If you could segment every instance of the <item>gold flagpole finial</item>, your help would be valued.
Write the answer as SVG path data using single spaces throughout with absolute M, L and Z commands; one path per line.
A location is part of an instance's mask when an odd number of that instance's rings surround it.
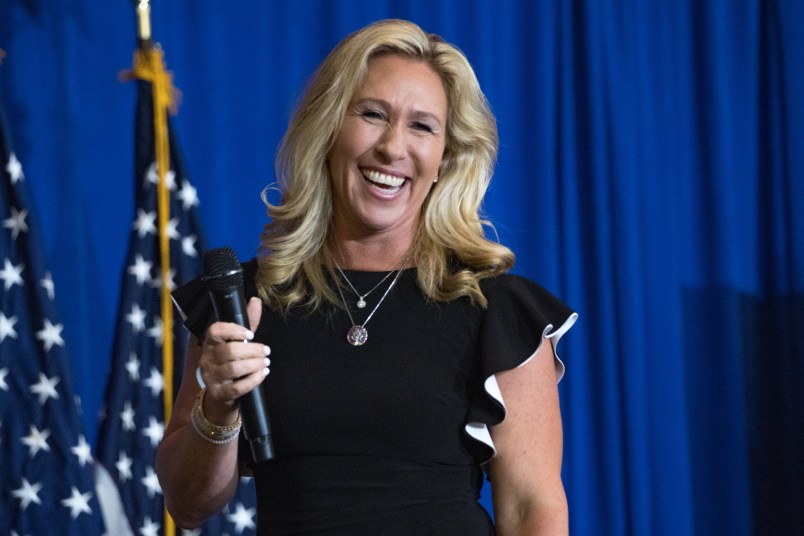
M 138 27 L 138 40 L 140 48 L 147 49 L 153 46 L 151 30 L 150 5 L 150 0 L 133 0 L 136 6 L 136 10 Z

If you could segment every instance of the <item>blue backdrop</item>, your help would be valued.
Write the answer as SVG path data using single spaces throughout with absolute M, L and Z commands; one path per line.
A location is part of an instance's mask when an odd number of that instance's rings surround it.
M 516 271 L 541 282 L 578 310 L 582 318 L 560 348 L 569 370 L 560 387 L 565 421 L 565 476 L 573 534 L 796 534 L 804 530 L 804 463 L 804 89 L 804 2 L 793 0 L 542 0 L 538 1 L 426 0 L 277 1 L 262 0 L 173 2 L 153 0 L 153 29 L 184 98 L 174 125 L 190 178 L 198 190 L 208 245 L 231 245 L 242 259 L 253 256 L 265 217 L 259 193 L 272 179 L 275 148 L 307 76 L 342 36 L 366 23 L 385 17 L 407 18 L 461 46 L 473 64 L 499 121 L 502 150 L 486 208 L 501 237 L 518 255 Z M 114 325 L 133 209 L 133 123 L 135 86 L 117 81 L 118 71 L 129 68 L 135 44 L 135 15 L 130 1 L 0 0 L 0 47 L 8 53 L 0 72 L 0 89 L 16 151 L 25 171 L 55 282 L 76 386 L 83 401 L 90 442 L 95 442 L 99 410 L 111 355 Z

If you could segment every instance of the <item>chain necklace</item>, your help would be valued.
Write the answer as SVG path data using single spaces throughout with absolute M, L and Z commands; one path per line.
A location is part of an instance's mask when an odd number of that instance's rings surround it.
M 358 300 L 355 306 L 361 309 L 366 307 L 366 303 L 365 298 L 375 290 L 393 274 L 393 271 L 389 273 L 384 277 L 370 290 L 364 294 L 361 295 L 352 284 L 346 276 L 340 267 L 335 261 L 335 266 L 342 277 L 354 293 L 358 296 Z M 343 304 L 346 304 L 345 299 Z M 342 297 L 343 300 L 343 294 Z
M 383 301 L 394 286 L 402 273 L 401 268 L 396 271 L 396 275 L 376 305 L 362 324 L 356 324 L 352 316 L 349 307 L 345 299 L 341 284 L 336 282 L 337 287 L 347 313 L 349 319 L 352 325 L 347 332 L 346 338 L 349 343 L 354 346 L 361 346 L 366 342 L 368 336 L 366 326 Z M 342 277 L 354 291 L 354 288 L 338 265 L 335 263 Z M 381 282 L 386 280 L 392 272 L 390 272 Z

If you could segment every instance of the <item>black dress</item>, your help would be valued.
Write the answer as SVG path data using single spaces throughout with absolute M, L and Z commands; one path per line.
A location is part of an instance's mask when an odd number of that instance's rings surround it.
M 262 385 L 272 429 L 276 457 L 253 468 L 258 498 L 258 535 L 391 535 L 486 536 L 496 534 L 487 512 L 477 503 L 483 479 L 482 465 L 495 453 L 486 427 L 501 422 L 505 415 L 492 374 L 516 367 L 533 355 L 544 336 L 558 338 L 573 324 L 576 314 L 534 282 L 510 274 L 482 281 L 481 287 L 490 304 L 486 310 L 473 306 L 465 297 L 445 304 L 427 300 L 417 286 L 415 269 L 405 270 L 366 326 L 369 339 L 357 348 L 345 340 L 351 322 L 342 308 L 313 312 L 297 309 L 284 316 L 265 309 L 254 339 L 271 346 L 271 374 Z M 173 294 L 186 319 L 186 325 L 198 337 L 212 320 L 201 283 L 196 280 Z M 355 322 L 363 323 L 390 283 L 390 277 L 366 298 L 367 307 L 358 310 L 354 293 L 343 289 Z M 378 283 L 388 272 L 344 272 L 357 290 L 366 291 Z M 256 261 L 244 264 L 246 296 L 255 295 Z M 556 360 L 557 375 L 563 373 L 563 364 Z

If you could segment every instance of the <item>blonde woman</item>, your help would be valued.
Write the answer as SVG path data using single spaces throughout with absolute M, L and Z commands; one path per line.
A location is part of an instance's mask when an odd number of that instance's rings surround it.
M 577 315 L 534 282 L 506 273 L 515 259 L 509 249 L 486 238 L 479 208 L 491 177 L 497 149 L 496 123 L 467 58 L 455 47 L 407 21 L 389 20 L 372 24 L 343 39 L 315 72 L 284 138 L 277 161 L 281 202 L 270 205 L 259 257 L 242 265 L 251 329 L 216 320 L 200 279 L 174 293 L 194 336 L 174 412 L 158 452 L 157 468 L 168 508 L 179 526 L 194 527 L 225 506 L 244 470 L 256 478 L 259 534 L 398 535 L 482 535 L 567 534 L 567 504 L 561 479 L 562 429 L 556 382 L 564 372 L 554 347 Z M 238 446 L 239 420 L 238 397 L 260 388 L 273 429 L 275 457 L 256 464 Z M 484 475 L 491 481 L 494 521 L 477 502 Z

